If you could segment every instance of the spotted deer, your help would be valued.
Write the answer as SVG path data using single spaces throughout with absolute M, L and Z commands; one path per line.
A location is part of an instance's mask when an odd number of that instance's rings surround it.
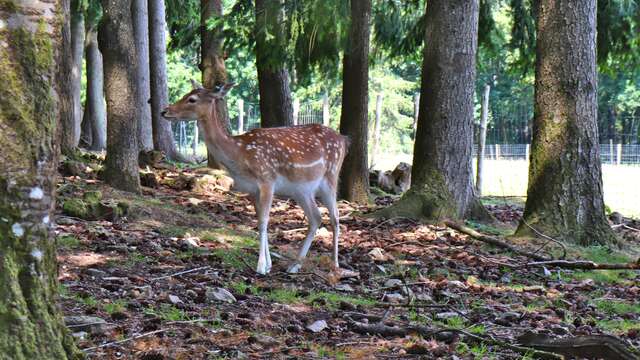
M 270 209 L 274 195 L 293 199 L 301 206 L 309 223 L 307 234 L 296 260 L 290 265 L 287 271 L 293 273 L 299 271 L 321 222 L 321 215 L 315 200 L 317 195 L 327 208 L 333 232 L 333 264 L 338 269 L 339 218 L 336 200 L 336 193 L 339 173 L 349 144 L 348 139 L 329 128 L 318 124 L 275 128 L 258 128 L 237 136 L 231 136 L 217 113 L 215 103 L 221 101 L 234 84 L 227 84 L 215 90 L 206 89 L 197 83 L 192 81 L 194 89 L 177 102 L 163 110 L 162 114 L 167 120 L 175 121 L 197 119 L 204 132 L 206 144 L 209 150 L 234 180 L 234 190 L 250 194 L 254 200 L 258 223 L 260 247 L 256 272 L 263 274 L 268 274 L 272 266 L 267 234 Z

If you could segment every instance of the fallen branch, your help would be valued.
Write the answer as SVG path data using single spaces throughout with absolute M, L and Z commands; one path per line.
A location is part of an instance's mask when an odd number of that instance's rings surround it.
M 614 336 L 606 335 L 594 335 L 570 337 L 558 339 L 542 334 L 536 334 L 531 332 L 527 332 L 517 339 L 520 344 L 542 350 L 561 354 L 569 358 L 594 358 L 612 360 L 638 360 L 638 355 L 622 341 Z
M 150 279 L 150 281 L 155 281 L 163 279 L 169 278 L 186 274 L 208 269 L 211 267 L 209 266 L 204 266 L 202 267 L 196 268 L 179 272 L 177 273 L 172 274 L 158 277 Z
M 463 225 L 456 223 L 452 221 L 447 220 L 443 223 L 449 227 L 455 230 L 470 236 L 475 239 L 501 248 L 506 249 L 515 253 L 535 260 L 542 261 L 551 261 L 552 259 L 547 257 L 530 252 L 520 249 L 501 240 L 495 237 L 483 234 Z
M 155 334 L 164 332 L 170 330 L 170 329 L 166 328 L 168 329 L 162 329 L 149 332 L 121 340 L 104 344 L 96 346 L 83 349 L 82 350 L 83 352 L 87 352 L 92 351 L 98 349 L 120 344 L 123 343 L 140 338 Z
M 562 356 L 550 352 L 538 350 L 530 347 L 518 346 L 496 339 L 490 336 L 481 336 L 470 333 L 464 330 L 449 328 L 439 329 L 416 325 L 409 325 L 402 327 L 385 325 L 380 323 L 372 324 L 362 323 L 349 319 L 350 325 L 354 332 L 362 334 L 375 334 L 383 336 L 391 336 L 402 337 L 416 333 L 424 337 L 431 337 L 439 333 L 450 332 L 458 333 L 482 343 L 493 345 L 505 348 L 521 354 L 529 354 L 535 358 L 556 360 L 564 358 Z
M 533 262 L 524 265 L 521 267 L 527 267 L 536 266 L 534 267 L 553 266 L 568 269 L 593 270 L 640 270 L 640 259 L 634 263 L 623 263 L 601 264 L 590 261 L 578 260 L 574 261 L 564 260 L 556 260 Z

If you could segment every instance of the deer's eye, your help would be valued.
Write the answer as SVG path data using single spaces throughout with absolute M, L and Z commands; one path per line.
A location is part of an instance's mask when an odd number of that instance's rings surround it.
M 197 99 L 193 97 L 189 97 L 191 98 L 188 98 L 188 102 L 190 103 L 194 103 L 198 100 Z

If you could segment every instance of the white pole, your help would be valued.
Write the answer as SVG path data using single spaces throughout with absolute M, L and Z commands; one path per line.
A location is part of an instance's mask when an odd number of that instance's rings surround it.
M 298 125 L 298 119 L 300 107 L 300 103 L 298 99 L 294 99 L 293 102 L 293 125 Z
M 378 150 L 380 134 L 382 105 L 383 95 L 379 93 L 376 98 L 376 107 L 374 129 L 374 134 L 373 139 L 371 159 L 371 163 L 370 168 L 374 168 L 376 157 Z
M 619 165 L 621 164 L 622 156 L 622 144 L 618 143 L 617 146 L 617 155 L 616 164 Z
M 329 102 L 328 94 L 325 93 L 323 96 L 323 110 L 322 114 L 323 118 L 323 125 L 328 127 L 330 124 Z
M 483 175 L 484 166 L 483 166 L 485 151 L 488 116 L 489 98 L 491 86 L 488 83 L 485 87 L 483 94 L 482 109 L 480 125 L 479 137 L 478 141 L 477 164 L 476 189 L 477 195 L 481 196 L 482 191 Z
M 244 131 L 244 103 L 243 99 L 239 99 L 237 104 L 238 108 L 238 128 L 237 133 L 241 135 Z

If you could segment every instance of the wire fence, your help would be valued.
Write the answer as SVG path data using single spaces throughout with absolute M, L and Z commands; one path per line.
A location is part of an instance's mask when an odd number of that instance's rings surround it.
M 615 144 L 611 142 L 607 144 L 600 144 L 600 158 L 602 163 L 616 165 L 640 165 L 640 144 Z M 530 153 L 530 144 L 490 144 L 485 146 L 484 158 L 495 160 L 528 160 Z M 477 153 L 477 144 L 474 147 L 474 157 Z

